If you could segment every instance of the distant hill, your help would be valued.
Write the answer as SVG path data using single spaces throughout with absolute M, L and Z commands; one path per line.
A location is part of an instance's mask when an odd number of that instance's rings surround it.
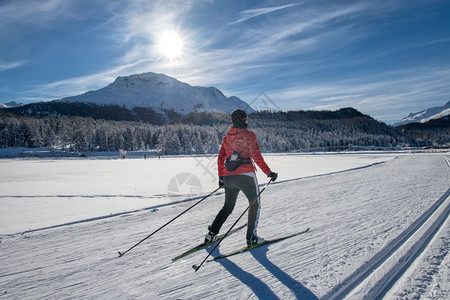
M 145 122 L 156 125 L 161 125 L 167 122 L 169 118 L 168 116 L 173 116 L 177 117 L 178 115 L 172 112 L 168 111 L 164 115 L 157 113 L 151 108 L 142 108 L 136 107 L 132 109 L 129 109 L 124 106 L 114 105 L 109 104 L 101 105 L 90 103 L 59 101 L 49 101 L 29 104 L 19 107 L 0 109 L 5 113 L 11 113 L 19 116 L 38 117 L 50 117 L 71 116 L 90 117 L 94 119 L 100 119 L 116 121 L 128 121 Z
M 0 109 L 3 108 L 9 108 L 20 107 L 24 105 L 25 104 L 15 101 L 10 101 L 12 102 L 4 103 L 0 103 Z
M 393 126 L 411 139 L 411 144 L 421 146 L 448 147 L 450 144 L 450 100 L 445 105 L 436 107 L 428 108 L 416 113 L 411 113 L 400 121 L 393 124 Z
M 394 123 L 393 126 L 396 127 L 407 124 L 416 122 L 421 123 L 425 123 L 432 120 L 436 119 L 440 119 L 450 115 L 450 100 L 445 105 L 436 107 L 428 108 L 418 112 L 414 113 L 410 113 L 409 115 L 398 122 Z
M 442 146 L 449 147 L 450 145 L 450 114 L 438 119 L 432 119 L 426 122 L 422 123 L 418 122 L 410 123 L 395 127 L 399 130 L 404 134 L 408 136 L 413 139 L 412 143 L 417 145 L 424 146 L 434 146 L 438 147 Z

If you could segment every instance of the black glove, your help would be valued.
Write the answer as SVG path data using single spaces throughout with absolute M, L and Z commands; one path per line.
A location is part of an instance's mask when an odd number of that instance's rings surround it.
M 219 176 L 219 188 L 225 187 L 224 186 L 224 180 L 223 176 Z
M 276 181 L 276 180 L 278 176 L 278 174 L 274 172 L 269 172 L 271 173 L 267 176 L 269 177 L 273 180 L 271 181 Z

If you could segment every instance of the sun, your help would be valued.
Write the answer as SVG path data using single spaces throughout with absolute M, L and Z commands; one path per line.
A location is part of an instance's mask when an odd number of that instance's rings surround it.
M 181 57 L 183 52 L 184 44 L 183 40 L 180 36 L 176 31 L 165 31 L 159 36 L 158 41 L 158 50 L 162 55 L 166 57 L 171 61 L 175 60 Z

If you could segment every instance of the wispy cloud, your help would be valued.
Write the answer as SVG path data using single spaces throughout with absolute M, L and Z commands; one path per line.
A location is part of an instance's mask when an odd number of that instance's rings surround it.
M 247 21 L 248 20 L 256 17 L 274 12 L 280 10 L 294 6 L 298 5 L 301 3 L 297 3 L 295 4 L 290 4 L 281 6 L 271 7 L 262 8 L 247 10 L 245 10 L 239 13 L 241 16 L 239 20 L 229 23 L 229 25 L 231 25 Z
M 202 74 L 209 80 L 214 80 L 215 84 L 235 82 L 254 76 L 259 77 L 266 77 L 275 76 L 269 70 L 283 67 L 285 65 L 301 65 L 314 63 L 301 56 L 311 53 L 318 54 L 318 49 L 325 55 L 333 49 L 337 49 L 362 36 L 358 34 L 349 34 L 353 27 L 347 24 L 323 30 L 315 30 L 321 27 L 325 28 L 328 22 L 339 20 L 368 8 L 358 4 L 333 11 L 323 12 L 319 10 L 302 15 L 297 12 L 287 13 L 281 18 L 248 30 L 237 31 L 227 47 L 203 49 L 202 53 L 192 57 L 191 61 L 195 67 L 191 72 Z M 289 61 L 284 63 L 283 59 Z
M 24 61 L 12 62 L 8 62 L 0 61 L 0 72 L 16 68 L 20 67 L 26 64 L 26 62 Z
M 29 1 L 19 0 L 17 1 L 11 1 L 3 5 L 0 5 L 0 28 L 4 28 L 0 32 L 5 33 L 6 29 L 10 29 L 19 24 L 22 26 L 25 24 L 29 24 L 40 27 L 48 25 L 51 21 L 65 17 L 70 14 L 71 1 L 59 0 L 41 0 Z

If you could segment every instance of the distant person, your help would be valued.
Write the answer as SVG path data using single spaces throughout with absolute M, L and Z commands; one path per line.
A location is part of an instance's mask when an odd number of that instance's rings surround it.
M 277 173 L 272 172 L 262 157 L 255 134 L 247 129 L 248 125 L 248 118 L 245 111 L 238 109 L 231 114 L 232 122 L 229 131 L 223 139 L 217 161 L 218 165 L 219 187 L 224 187 L 225 191 L 225 201 L 223 206 L 215 218 L 212 224 L 208 227 L 209 232 L 205 236 L 205 242 L 217 240 L 217 236 L 222 226 L 234 209 L 237 197 L 240 191 L 244 193 L 250 204 L 256 199 L 253 205 L 249 208 L 248 215 L 248 222 L 246 238 L 248 246 L 262 243 L 265 240 L 257 235 L 257 229 L 260 211 L 260 207 L 259 188 L 255 172 L 257 171 L 254 162 L 269 177 L 274 181 L 277 179 Z

